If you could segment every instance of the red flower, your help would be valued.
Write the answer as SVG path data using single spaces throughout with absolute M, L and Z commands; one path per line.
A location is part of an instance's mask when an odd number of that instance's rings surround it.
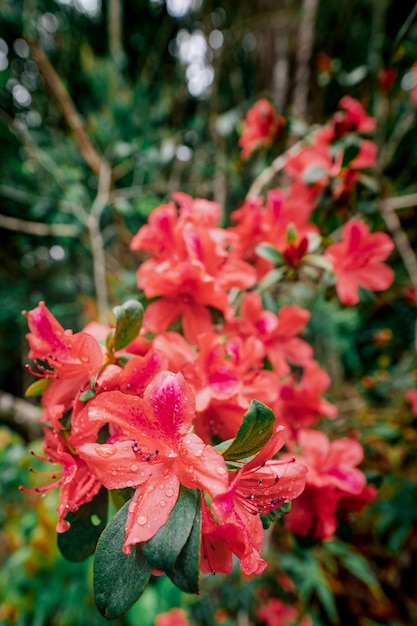
M 154 626 L 190 626 L 190 623 L 184 610 L 179 608 L 174 608 L 164 613 L 160 613 L 155 620 Z
M 283 306 L 278 315 L 263 309 L 261 297 L 257 292 L 249 292 L 244 295 L 241 307 L 241 315 L 230 322 L 226 328 L 234 329 L 243 337 L 255 337 L 262 342 L 267 356 L 278 376 L 283 376 L 290 372 L 289 363 L 300 366 L 306 366 L 311 359 L 313 355 L 311 346 L 297 336 L 303 329 L 310 317 L 310 312 L 295 305 Z
M 331 245 L 325 252 L 326 259 L 332 264 L 336 279 L 336 290 L 341 303 L 348 305 L 353 305 L 359 303 L 358 288 L 364 287 L 374 291 L 386 290 L 392 283 L 394 275 L 392 269 L 381 262 L 386 259 L 393 249 L 394 245 L 391 239 L 387 234 L 379 232 L 370 234 L 368 226 L 364 222 L 355 219 L 347 223 L 343 228 L 341 242 Z
M 256 102 L 254 106 L 249 110 L 242 125 L 243 130 L 239 142 L 241 149 L 241 159 L 247 159 L 255 149 L 261 146 L 268 147 L 281 136 L 285 123 L 284 118 L 276 113 L 274 108 L 269 100 L 263 98 Z
M 306 536 L 310 534 L 315 538 L 322 538 L 331 537 L 337 529 L 338 522 L 336 517 L 339 503 L 342 499 L 350 498 L 354 504 L 355 498 L 362 499 L 366 484 L 366 477 L 356 466 L 360 464 L 363 459 L 363 448 L 356 440 L 344 438 L 330 442 L 324 433 L 312 430 L 300 430 L 298 434 L 298 442 L 302 451 L 302 455 L 294 455 L 298 460 L 306 464 L 308 468 L 308 473 L 306 479 L 306 488 L 299 498 L 294 502 L 291 510 L 285 519 L 285 524 L 290 531 L 302 536 Z
M 258 609 L 257 616 L 258 614 L 259 619 L 266 623 L 267 626 L 311 626 L 312 622 L 310 617 L 306 616 L 300 620 L 300 616 L 298 612 L 294 607 L 286 605 L 279 598 L 270 598 L 266 604 Z
M 336 417 L 337 413 L 336 407 L 321 397 L 321 394 L 325 392 L 331 383 L 330 378 L 326 371 L 321 368 L 316 361 L 311 360 L 305 367 L 300 380 L 297 382 L 295 377 L 290 377 L 283 382 L 280 389 L 279 398 L 273 407 L 276 414 L 282 416 L 283 421 L 288 428 L 290 436 L 294 436 L 300 428 L 315 425 L 321 416 L 331 419 Z
M 57 532 L 62 533 L 69 529 L 70 525 L 64 520 L 68 513 L 77 511 L 80 506 L 92 500 L 103 484 L 89 470 L 85 462 L 70 449 L 65 438 L 58 433 L 48 428 L 44 430 L 43 450 L 47 458 L 39 457 L 42 461 L 63 466 L 61 470 L 55 470 L 48 474 L 54 481 L 47 485 L 35 488 L 34 491 L 38 493 L 44 493 L 53 489 L 60 488 L 59 499 L 57 510 L 59 519 L 56 528 Z M 33 490 L 21 487 L 21 491 L 31 491 Z
M 38 376 L 48 379 L 49 383 L 42 396 L 42 404 L 46 411 L 43 421 L 50 420 L 56 430 L 60 430 L 60 425 L 58 421 L 71 406 L 75 397 L 79 391 L 90 379 L 98 373 L 103 363 L 103 356 L 101 348 L 97 340 L 90 334 L 83 332 L 74 334 L 69 330 L 64 329 L 47 308 L 43 301 L 36 308 L 25 314 L 27 318 L 30 331 L 26 336 L 30 347 L 29 358 L 36 361 L 39 371 Z
M 153 212 L 147 225 L 143 226 L 132 240 L 131 247 L 136 250 L 145 249 L 154 256 L 140 265 L 138 272 L 138 284 L 148 298 L 161 297 L 146 308 L 142 328 L 143 332 L 162 332 L 180 318 L 186 339 L 193 343 L 197 342 L 198 334 L 212 330 L 211 308 L 221 311 L 226 320 L 234 314 L 229 302 L 228 292 L 231 288 L 246 289 L 252 286 L 256 279 L 255 271 L 251 266 L 230 252 L 237 239 L 237 234 L 215 226 L 221 214 L 219 205 L 202 199 L 194 199 L 185 194 L 176 194 L 175 198 L 180 204 L 179 214 L 173 203 L 160 207 Z
M 230 545 L 230 549 L 237 555 L 241 562 L 242 571 L 246 574 L 261 573 L 266 566 L 266 562 L 260 557 L 264 533 L 260 514 L 267 514 L 281 506 L 287 501 L 297 498 L 303 490 L 305 483 L 306 467 L 294 459 L 288 460 L 270 460 L 285 443 L 282 426 L 278 426 L 276 431 L 264 448 L 251 460 L 236 471 L 227 491 L 216 496 L 212 502 L 212 508 L 219 521 L 220 526 L 235 526 L 237 535 L 245 544 L 243 550 L 238 550 L 236 545 Z
M 416 415 L 417 415 L 417 390 L 409 390 L 406 395 L 406 399 L 411 405 L 412 412 Z
M 150 539 L 167 520 L 176 502 L 181 484 L 189 488 L 205 489 L 213 498 L 227 488 L 227 470 L 222 456 L 189 430 L 195 415 L 195 403 L 192 391 L 182 375 L 165 371 L 158 374 L 144 391 L 143 399 L 116 391 L 105 392 L 90 401 L 88 406 L 89 418 L 103 425 L 107 423 L 119 429 L 105 444 L 90 443 L 79 446 L 77 452 L 107 489 L 131 487 L 136 489 L 130 504 L 126 527 L 126 536 L 123 550 L 128 554 L 132 545 Z

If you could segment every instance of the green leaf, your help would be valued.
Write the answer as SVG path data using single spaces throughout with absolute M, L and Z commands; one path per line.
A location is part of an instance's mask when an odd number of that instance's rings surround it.
M 59 549 L 61 553 L 68 561 L 75 562 L 83 561 L 94 553 L 99 538 L 107 523 L 108 493 L 106 489 L 102 488 L 96 496 L 89 502 L 83 505 L 75 512 L 69 512 L 65 519 L 71 524 L 69 530 L 63 533 L 59 533 L 57 540 Z
M 258 453 L 264 446 L 273 434 L 276 419 L 272 410 L 264 404 L 254 399 L 250 405 L 248 410 L 245 415 L 241 426 L 235 438 L 232 443 L 223 454 L 226 459 L 231 461 L 243 459 L 250 457 Z
M 137 301 L 133 300 L 129 300 L 123 304 L 112 309 L 116 319 L 116 326 L 109 334 L 106 341 L 107 349 L 111 352 L 117 351 L 125 347 L 135 339 L 139 333 L 141 327 L 143 315 L 143 306 Z
M 188 538 L 181 552 L 175 562 L 174 567 L 166 570 L 167 575 L 178 588 L 187 593 L 198 593 L 200 580 L 200 566 L 201 530 L 201 499 L 200 492 L 196 492 L 198 499 L 198 505 L 192 528 Z
M 41 396 L 47 387 L 51 379 L 43 378 L 37 380 L 30 385 L 26 390 L 25 395 L 27 397 L 36 397 Z
M 180 553 L 184 546 L 191 532 L 199 503 L 198 491 L 187 489 L 182 487 L 177 501 L 165 525 L 161 527 L 157 533 L 148 541 L 142 544 L 142 550 L 144 555 L 154 568 L 164 571 L 173 570 Z
M 95 388 L 91 387 L 90 388 L 83 392 L 79 395 L 79 400 L 83 402 L 86 402 L 95 396 L 96 394 Z
M 370 588 L 374 590 L 380 590 L 379 582 L 370 568 L 368 562 L 362 555 L 355 551 L 353 547 L 347 544 L 335 540 L 327 542 L 324 542 L 323 547 L 333 556 L 338 557 L 345 568 Z
M 96 605 L 101 614 L 108 620 L 115 619 L 125 613 L 139 597 L 147 585 L 151 574 L 151 566 L 143 555 L 139 545 L 132 547 L 129 556 L 122 552 L 125 536 L 125 528 L 128 511 L 129 502 L 127 502 L 114 517 L 102 534 L 97 545 L 94 563 L 94 591 Z
M 256 254 L 261 257 L 271 262 L 275 265 L 283 265 L 283 258 L 281 253 L 275 247 L 270 244 L 266 243 L 262 243 L 257 246 L 255 250 Z

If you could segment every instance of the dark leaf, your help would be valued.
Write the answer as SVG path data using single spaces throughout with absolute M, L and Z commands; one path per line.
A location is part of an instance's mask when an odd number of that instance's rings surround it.
M 152 566 L 163 571 L 172 570 L 191 532 L 199 503 L 198 492 L 182 487 L 176 504 L 164 526 L 160 528 L 156 535 L 142 545 L 143 553 Z
M 115 619 L 125 613 L 136 601 L 147 586 L 151 573 L 151 566 L 143 555 L 139 546 L 132 546 L 129 556 L 122 552 L 125 536 L 125 528 L 128 511 L 129 501 L 120 509 L 102 534 L 98 543 L 94 563 L 94 591 L 96 605 L 101 614 L 108 620 Z
M 248 458 L 258 453 L 264 446 L 273 434 L 276 419 L 272 410 L 264 404 L 254 399 L 245 415 L 241 426 L 233 442 L 223 453 L 225 459 L 233 461 Z
M 108 498 L 108 491 L 103 487 L 96 496 L 89 502 L 83 505 L 75 512 L 69 512 L 65 519 L 70 523 L 70 527 L 68 531 L 58 534 L 58 546 L 61 553 L 68 561 L 75 562 L 83 561 L 94 553 L 98 540 L 106 525 L 107 520 Z

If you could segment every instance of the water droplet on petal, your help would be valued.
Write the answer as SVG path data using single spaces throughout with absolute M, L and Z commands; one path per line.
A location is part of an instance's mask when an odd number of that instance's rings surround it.
M 133 472 L 137 471 L 138 467 L 138 465 L 137 464 L 133 464 L 131 465 L 131 469 Z
M 149 494 L 150 493 L 154 490 L 154 487 L 151 485 L 149 485 L 146 490 Z
M 197 457 L 201 457 L 203 453 L 203 449 L 202 448 L 198 448 L 200 449 L 195 450 L 194 454 L 196 458 Z
M 166 490 L 165 494 L 167 497 L 171 497 L 175 494 L 174 493 L 173 489 L 170 488 Z
M 112 456 L 117 453 L 117 448 L 114 446 L 110 444 L 103 444 L 96 447 L 95 450 L 97 454 L 98 455 L 103 458 L 107 458 Z
M 161 507 L 166 507 L 167 504 L 165 500 L 160 500 L 159 504 L 160 504 Z
M 194 468 L 193 466 L 189 466 L 187 469 L 187 470 L 189 473 L 193 473 L 194 472 Z
M 165 486 L 162 482 L 159 486 L 159 489 L 163 490 L 165 487 Z
M 147 516 L 142 515 L 137 518 L 137 524 L 141 526 L 143 526 L 147 523 L 148 519 Z
M 116 476 L 117 475 L 117 471 L 116 470 L 112 470 L 111 474 L 113 475 L 111 476 Z
M 224 475 L 226 472 L 226 468 L 222 466 L 217 466 L 215 469 L 216 473 L 219 475 Z

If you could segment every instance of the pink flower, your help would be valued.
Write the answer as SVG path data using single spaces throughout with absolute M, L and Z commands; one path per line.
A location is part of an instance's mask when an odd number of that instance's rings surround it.
M 46 427 L 44 432 L 43 450 L 47 458 L 39 457 L 42 461 L 63 466 L 61 470 L 56 470 L 48 473 L 54 482 L 34 489 L 38 493 L 44 493 L 56 488 L 60 488 L 57 510 L 59 519 L 56 528 L 57 533 L 65 532 L 71 526 L 64 520 L 68 513 L 77 511 L 80 506 L 92 500 L 99 491 L 102 485 L 100 481 L 89 470 L 85 462 L 70 449 L 64 436 Z M 21 491 L 31 491 L 33 490 L 21 487 Z
M 61 426 L 58 421 L 71 406 L 80 389 L 89 382 L 90 378 L 98 373 L 103 363 L 103 356 L 101 348 L 97 340 L 91 335 L 85 332 L 73 334 L 71 330 L 65 330 L 47 308 L 43 301 L 36 308 L 25 314 L 27 318 L 30 331 L 26 336 L 30 347 L 29 358 L 35 360 L 39 370 L 38 376 L 48 379 L 48 385 L 42 396 L 42 404 L 46 411 L 44 421 L 50 420 L 56 430 L 60 430 Z
M 315 538 L 322 538 L 331 537 L 338 527 L 337 514 L 339 503 L 343 498 L 362 498 L 366 483 L 365 475 L 356 467 L 363 459 L 363 448 L 356 440 L 344 438 L 330 442 L 324 433 L 312 430 L 300 430 L 298 434 L 298 441 L 302 454 L 294 456 L 300 461 L 306 464 L 308 471 L 306 479 L 306 488 L 299 498 L 294 502 L 291 510 L 285 519 L 285 525 L 290 531 L 302 536 L 306 536 L 310 534 Z
M 161 613 L 156 617 L 154 626 L 190 626 L 190 623 L 184 610 L 179 608 L 174 608 L 164 613 Z
M 256 279 L 255 271 L 250 265 L 229 251 L 237 241 L 237 235 L 230 231 L 215 226 L 220 216 L 220 205 L 201 199 L 194 199 L 187 195 L 179 193 L 174 195 L 180 206 L 179 213 L 173 203 L 159 207 L 150 216 L 149 223 L 141 228 L 132 241 L 131 246 L 134 250 L 146 250 L 153 256 L 141 264 L 138 270 L 138 284 L 148 298 L 160 297 L 146 308 L 142 331 L 158 333 L 167 329 L 180 318 L 186 338 L 193 343 L 197 342 L 198 334 L 212 331 L 212 321 L 210 308 L 219 310 L 227 320 L 234 314 L 229 302 L 229 292 L 231 288 L 246 289 L 252 286 Z
M 282 421 L 288 427 L 289 435 L 292 439 L 300 428 L 308 427 L 316 424 L 320 417 L 335 418 L 337 414 L 336 407 L 320 396 L 329 388 L 331 382 L 328 373 L 320 367 L 317 362 L 312 360 L 305 367 L 299 381 L 293 376 L 289 377 L 282 382 L 277 402 L 273 405 L 276 415 L 281 416 Z
M 261 297 L 257 292 L 246 292 L 243 297 L 240 317 L 236 317 L 226 328 L 235 329 L 243 337 L 255 337 L 262 342 L 267 356 L 278 376 L 287 375 L 290 371 L 289 363 L 300 366 L 306 366 L 312 359 L 313 354 L 311 346 L 297 336 L 303 329 L 310 317 L 310 312 L 295 305 L 283 306 L 278 315 L 263 309 Z
M 219 521 L 220 526 L 235 527 L 237 535 L 244 542 L 241 550 L 235 545 L 228 546 L 240 559 L 242 571 L 246 574 L 261 573 L 267 564 L 260 556 L 264 533 L 260 515 L 269 513 L 288 501 L 298 497 L 304 488 L 307 469 L 303 464 L 294 460 L 270 460 L 284 444 L 283 427 L 278 426 L 276 431 L 261 451 L 250 461 L 246 463 L 236 471 L 227 491 L 216 496 L 212 502 L 212 508 Z
M 360 102 L 350 96 L 345 96 L 340 100 L 339 105 L 340 111 L 334 115 L 332 120 L 336 136 L 339 137 L 348 132 L 371 133 L 376 129 L 376 119 L 368 116 L 364 108 Z
M 164 371 L 156 375 L 145 391 L 142 398 L 115 391 L 104 392 L 88 403 L 89 418 L 103 425 L 107 423 L 118 429 L 105 444 L 87 443 L 79 446 L 77 452 L 105 487 L 112 489 L 132 487 L 136 490 L 130 504 L 126 527 L 126 536 L 123 550 L 128 554 L 131 545 L 148 540 L 165 524 L 176 502 L 181 484 L 191 489 L 204 489 L 213 497 L 227 489 L 227 470 L 222 456 L 189 430 L 195 415 L 195 400 L 191 389 L 181 374 Z
M 380 232 L 370 234 L 368 226 L 364 222 L 355 219 L 347 223 L 343 228 L 341 242 L 332 245 L 325 251 L 325 257 L 332 265 L 336 278 L 336 290 L 341 303 L 348 305 L 353 305 L 359 303 L 358 288 L 364 287 L 374 291 L 386 290 L 392 283 L 394 275 L 392 269 L 383 263 L 393 249 L 394 245 L 391 239 L 387 234 Z
M 310 617 L 306 616 L 300 620 L 300 616 L 298 612 L 294 607 L 286 605 L 279 598 L 270 598 L 265 605 L 259 608 L 257 614 L 260 620 L 266 623 L 267 626 L 311 626 L 312 622 Z
M 239 142 L 241 149 L 241 159 L 248 159 L 252 152 L 260 146 L 267 147 L 273 144 L 281 135 L 284 129 L 285 121 L 283 117 L 278 115 L 270 101 L 264 98 L 256 102 L 254 106 L 249 110 L 242 125 L 242 133 Z
M 407 402 L 411 403 L 411 408 L 414 415 L 417 415 L 417 390 L 411 390 L 407 392 L 406 397 L 405 395 Z

